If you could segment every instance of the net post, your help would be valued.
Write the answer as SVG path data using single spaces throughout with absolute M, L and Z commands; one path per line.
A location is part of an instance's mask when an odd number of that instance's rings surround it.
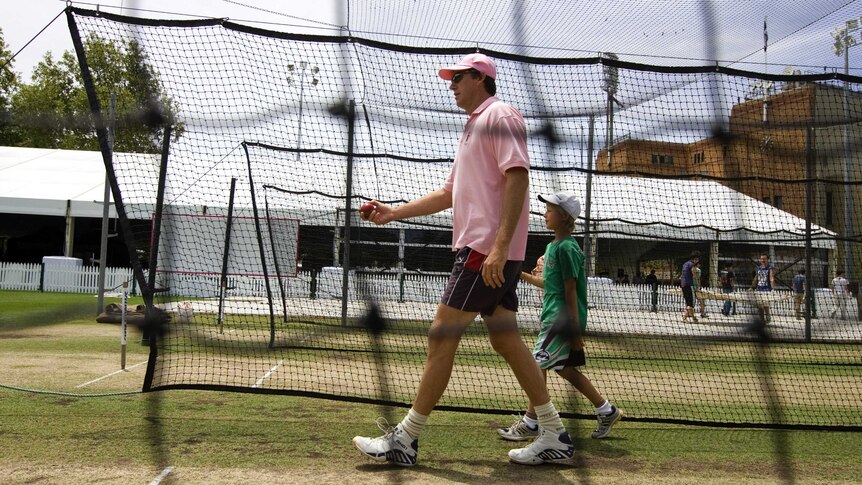
M 128 295 L 129 295 L 128 288 L 128 281 L 124 281 L 123 283 L 121 319 L 121 359 L 120 357 L 121 370 L 125 370 L 126 364 L 127 342 L 127 317 Z
M 282 274 L 278 256 L 278 251 L 275 242 L 275 235 L 273 234 L 272 219 L 270 214 L 269 201 L 267 195 L 267 186 L 264 184 L 264 208 L 267 225 L 267 230 L 270 246 L 272 252 L 275 271 L 275 277 L 281 297 L 282 309 L 282 319 L 283 323 L 287 323 L 287 312 L 286 291 L 284 283 L 282 281 Z
M 219 305 L 218 309 L 217 322 L 219 330 L 219 334 L 223 334 L 224 310 L 224 301 L 226 296 L 226 292 L 228 288 L 227 281 L 227 277 L 229 257 L 232 223 L 235 195 L 236 181 L 236 177 L 232 177 L 231 179 L 227 218 L 225 226 L 225 231 L 224 246 L 222 262 L 222 269 L 220 277 L 219 298 Z
M 595 115 L 591 113 L 588 119 L 588 145 L 587 150 L 588 154 L 586 172 L 586 185 L 584 221 L 584 250 L 586 265 L 586 276 L 594 276 L 595 268 L 595 261 L 593 243 L 591 212 L 593 167 L 594 135 Z
M 354 141 L 355 131 L 355 100 L 351 99 L 348 103 L 348 141 L 347 158 L 345 204 L 345 224 L 344 228 L 345 237 L 344 250 L 342 254 L 342 267 L 343 271 L 342 280 L 342 327 L 347 327 L 347 314 L 349 294 L 350 247 L 351 229 L 351 216 L 353 172 Z
M 275 345 L 275 322 L 274 309 L 272 301 L 272 289 L 270 284 L 262 233 L 260 222 L 260 218 L 255 191 L 254 179 L 251 159 L 248 148 L 248 143 L 243 140 L 242 145 L 245 155 L 248 172 L 248 176 L 249 192 L 251 201 L 257 246 L 260 255 L 262 272 L 264 280 L 268 303 L 270 335 L 268 347 L 271 348 Z
M 805 150 L 805 168 L 806 174 L 805 193 L 805 282 L 803 286 L 804 318 L 804 340 L 810 343 L 812 338 L 811 326 L 813 295 L 809 281 L 812 277 L 811 259 L 812 255 L 812 238 L 813 196 L 813 180 L 815 167 L 814 134 L 814 128 L 810 120 L 806 127 Z
M 103 207 L 101 226 L 100 247 L 97 305 L 96 314 L 98 315 L 104 307 L 105 280 L 106 276 L 107 246 L 109 234 L 110 203 L 111 197 L 111 190 L 109 176 L 106 173 L 104 184 Z M 116 124 L 116 92 L 112 91 L 110 100 L 109 123 L 107 134 L 109 138 L 108 146 L 113 153 L 113 148 L 114 132 Z

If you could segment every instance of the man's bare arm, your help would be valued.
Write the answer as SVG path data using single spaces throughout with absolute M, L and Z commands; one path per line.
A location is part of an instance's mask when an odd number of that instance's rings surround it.
M 367 213 L 360 213 L 362 219 L 367 220 L 379 225 L 385 224 L 395 220 L 402 220 L 425 215 L 433 214 L 452 207 L 452 193 L 441 188 L 400 206 L 391 206 L 375 201 L 371 201 L 375 208 Z

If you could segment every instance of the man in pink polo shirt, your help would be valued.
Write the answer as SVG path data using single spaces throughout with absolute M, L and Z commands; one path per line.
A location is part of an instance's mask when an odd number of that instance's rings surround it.
M 516 316 L 518 305 L 516 290 L 525 253 L 528 227 L 529 160 L 526 145 L 526 128 L 521 113 L 496 98 L 496 66 L 490 58 L 478 53 L 465 56 L 459 63 L 439 70 L 438 75 L 449 82 L 456 102 L 469 116 L 457 148 L 451 173 L 441 188 L 396 208 L 373 200 L 374 209 L 360 213 L 363 219 L 379 224 L 431 214 L 453 208 L 453 248 L 456 252 L 455 263 L 429 331 L 427 360 L 412 408 L 401 422 L 378 438 L 354 437 L 353 444 L 371 459 L 407 466 L 416 464 L 419 438 L 430 414 L 447 387 L 461 335 L 478 314 L 488 327 L 492 347 L 507 361 L 536 411 L 542 432 L 530 446 L 509 451 L 509 459 L 516 463 L 531 465 L 569 460 L 574 452 L 572 442 L 550 398 L 542 374 L 517 329 Z

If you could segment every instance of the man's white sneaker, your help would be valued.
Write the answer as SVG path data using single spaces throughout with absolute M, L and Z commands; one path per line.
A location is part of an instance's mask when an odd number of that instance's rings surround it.
M 417 464 L 418 440 L 413 438 L 399 425 L 391 427 L 384 418 L 378 418 L 377 423 L 379 428 L 384 431 L 384 435 L 376 438 L 370 438 L 358 436 L 354 437 L 352 443 L 364 454 L 375 461 L 391 463 L 402 466 L 412 466 Z
M 501 438 L 510 441 L 524 441 L 538 437 L 540 433 L 538 425 L 536 428 L 530 428 L 519 415 L 517 416 L 515 421 L 509 428 L 498 428 L 497 431 Z
M 554 432 L 540 427 L 541 431 L 540 436 L 532 443 L 528 446 L 524 448 L 510 450 L 508 454 L 510 461 L 518 464 L 529 465 L 539 465 L 545 463 L 564 462 L 568 461 L 572 458 L 574 450 L 573 444 L 569 435 L 565 430 L 558 434 Z
M 601 439 L 606 437 L 610 432 L 614 424 L 621 419 L 624 414 L 623 410 L 614 406 L 611 413 L 607 415 L 597 415 L 597 426 L 590 436 L 595 439 Z

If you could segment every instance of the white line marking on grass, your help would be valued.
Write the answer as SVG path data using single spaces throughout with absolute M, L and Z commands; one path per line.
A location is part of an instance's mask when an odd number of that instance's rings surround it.
M 282 365 L 283 365 L 283 360 L 279 360 L 279 362 L 268 371 L 260 378 L 256 381 L 256 383 L 251 387 L 255 388 L 259 387 L 263 382 L 265 380 L 276 370 Z
M 168 466 L 153 480 L 148 484 L 151 485 L 158 485 L 172 472 L 174 468 L 170 466 Z
M 75 386 L 77 388 L 81 388 L 93 383 L 97 382 L 117 374 L 128 371 L 128 370 L 142 365 L 147 363 L 149 361 L 144 361 L 137 364 L 127 367 L 127 369 L 121 369 L 98 378 L 84 383 L 79 385 Z

